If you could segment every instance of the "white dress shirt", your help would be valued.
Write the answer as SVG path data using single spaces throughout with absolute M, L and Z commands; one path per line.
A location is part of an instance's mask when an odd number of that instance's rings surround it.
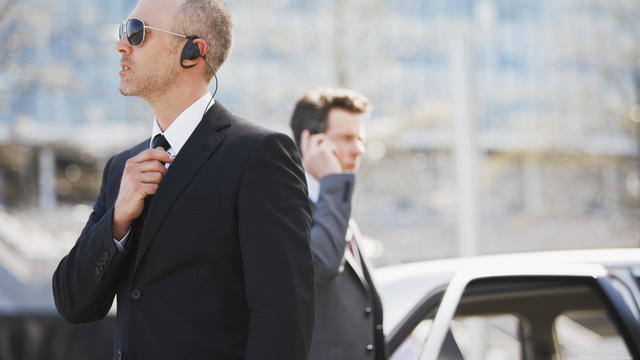
M 318 202 L 320 189 L 320 182 L 313 176 L 309 173 L 305 171 L 305 175 L 307 183 L 308 189 L 309 198 L 314 204 Z
M 158 134 L 163 134 L 170 145 L 170 148 L 166 150 L 172 157 L 176 157 L 181 149 L 202 119 L 204 115 L 216 101 L 212 99 L 211 93 L 207 91 L 204 95 L 182 112 L 163 133 L 160 127 L 155 116 L 154 117 L 151 138 L 149 144 L 150 149 L 154 137 Z M 119 241 L 114 238 L 115 244 L 119 251 L 123 251 L 127 239 L 131 229 L 130 227 L 126 235 Z M 169 168 L 170 164 L 166 162 L 165 166 Z
M 163 133 L 155 117 L 154 118 L 152 132 L 149 145 L 151 147 L 153 139 L 157 134 L 162 134 L 171 146 L 167 151 L 175 158 L 202 119 L 204 114 L 215 102 L 212 98 L 211 94 L 207 91 L 203 96 L 182 112 L 168 128 Z M 169 163 L 165 164 L 168 168 Z M 209 105 L 205 110 L 208 103 Z

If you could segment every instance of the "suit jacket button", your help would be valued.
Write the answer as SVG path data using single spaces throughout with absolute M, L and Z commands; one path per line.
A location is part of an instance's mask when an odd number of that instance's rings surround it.
M 135 300 L 139 300 L 142 296 L 142 292 L 138 289 L 134 289 L 131 293 L 131 299 Z
M 374 350 L 374 346 L 372 344 L 368 344 L 366 347 L 366 351 L 368 352 L 372 352 Z
M 116 359 L 119 360 L 125 360 L 125 358 L 124 354 L 122 350 L 118 350 L 117 353 Z
M 364 310 L 366 315 L 369 315 L 372 311 L 372 307 L 370 306 L 366 306 Z

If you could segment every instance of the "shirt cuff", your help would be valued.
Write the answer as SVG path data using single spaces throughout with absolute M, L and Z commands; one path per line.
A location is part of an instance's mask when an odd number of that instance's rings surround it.
M 124 251 L 124 247 L 126 243 L 126 241 L 130 232 L 131 228 L 129 228 L 127 232 L 120 241 L 119 241 L 114 238 L 113 239 L 114 242 L 119 252 L 123 252 Z

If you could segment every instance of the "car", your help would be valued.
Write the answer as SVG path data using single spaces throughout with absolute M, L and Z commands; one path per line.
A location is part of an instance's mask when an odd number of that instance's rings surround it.
M 590 249 L 497 255 L 426 261 L 381 268 L 374 272 L 384 307 L 387 356 L 392 360 L 471 359 L 640 359 L 640 249 Z

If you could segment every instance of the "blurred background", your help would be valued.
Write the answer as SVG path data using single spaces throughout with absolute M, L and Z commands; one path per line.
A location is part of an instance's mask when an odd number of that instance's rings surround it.
M 288 133 L 289 117 L 298 98 L 309 89 L 323 84 L 350 87 L 368 96 L 375 107 L 367 124 L 367 152 L 359 174 L 353 215 L 369 240 L 366 249 L 377 266 L 427 259 L 466 255 L 554 249 L 639 246 L 640 242 L 640 1 L 632 0 L 228 0 L 228 6 L 235 25 L 235 43 L 230 57 L 218 75 L 220 85 L 216 97 L 236 114 L 266 126 Z M 53 309 L 49 279 L 58 261 L 70 249 L 88 217 L 100 183 L 103 167 L 109 156 L 150 136 L 153 115 L 143 100 L 121 96 L 118 91 L 120 57 L 114 49 L 119 22 L 134 8 L 136 1 L 0 0 L 0 269 L 0 308 L 5 311 Z

